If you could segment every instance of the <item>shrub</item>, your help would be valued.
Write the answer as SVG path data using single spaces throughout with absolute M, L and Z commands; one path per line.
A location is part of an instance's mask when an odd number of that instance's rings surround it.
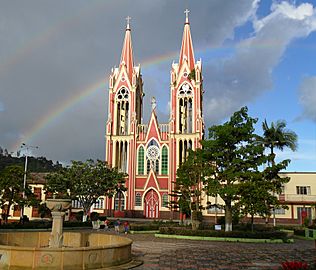
M 92 225 L 91 221 L 82 222 L 76 221 L 66 221 L 63 226 L 66 227 L 92 227 Z
M 194 231 L 187 228 L 181 227 L 160 227 L 158 231 L 162 234 L 181 235 L 191 236 L 214 237 L 223 237 L 240 238 L 263 239 L 281 239 L 286 240 L 287 238 L 287 233 L 279 231 L 257 231 L 253 232 L 249 231 L 235 231 L 227 232 L 223 231 L 207 230 L 196 230 Z
M 294 235 L 301 236 L 305 236 L 305 230 L 303 229 L 294 229 Z
M 13 223 L 2 224 L 0 227 L 0 229 L 46 229 L 51 228 L 52 224 L 52 222 L 51 221 L 43 220 L 36 220 L 28 222 L 27 222 L 23 224 L 15 222 Z
M 130 224 L 130 230 L 137 231 L 146 231 L 159 230 L 160 224 L 158 223 L 148 223 L 144 224 Z
M 90 215 L 91 222 L 92 221 L 97 221 L 99 218 L 99 213 L 95 212 L 92 212 Z
M 76 213 L 75 216 L 76 220 L 78 221 L 82 221 L 83 217 L 83 211 L 80 211 Z

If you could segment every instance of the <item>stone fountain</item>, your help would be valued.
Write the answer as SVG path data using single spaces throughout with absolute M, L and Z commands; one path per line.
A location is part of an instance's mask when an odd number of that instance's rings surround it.
M 4 232 L 0 233 L 0 269 L 13 270 L 34 270 L 58 270 L 62 269 L 67 270 L 98 269 L 98 270 L 110 268 L 127 269 L 135 266 L 141 264 L 141 261 L 132 261 L 131 250 L 132 240 L 125 237 L 103 233 L 85 232 L 63 232 L 63 219 L 65 212 L 71 206 L 71 201 L 65 200 L 52 199 L 47 201 L 47 206 L 52 210 L 53 223 L 51 232 Z
M 53 218 L 52 229 L 50 236 L 49 243 L 49 247 L 54 248 L 61 248 L 63 245 L 63 222 L 65 214 L 66 211 L 70 208 L 71 204 L 71 200 L 61 199 L 47 199 L 46 202 L 47 207 L 51 210 L 52 218 Z

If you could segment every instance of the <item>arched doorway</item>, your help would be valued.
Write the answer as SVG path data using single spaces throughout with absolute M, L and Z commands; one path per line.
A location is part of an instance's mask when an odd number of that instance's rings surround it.
M 144 204 L 145 204 L 145 209 L 144 207 L 145 213 L 145 217 L 148 218 L 158 218 L 159 214 L 159 198 L 157 193 L 152 189 L 146 193 Z
M 124 213 L 125 207 L 125 199 L 124 195 L 122 191 L 118 191 L 115 196 L 114 199 L 114 217 L 124 217 L 125 215 L 125 211 Z

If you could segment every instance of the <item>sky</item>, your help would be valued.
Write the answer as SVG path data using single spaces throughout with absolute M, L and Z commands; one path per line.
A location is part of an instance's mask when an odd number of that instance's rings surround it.
M 108 97 L 108 77 L 112 68 L 119 65 L 126 24 L 126 17 L 131 16 L 132 39 L 135 65 L 141 64 L 145 91 L 144 108 L 144 121 L 148 120 L 151 96 L 156 96 L 157 102 L 158 118 L 160 122 L 167 122 L 169 110 L 170 72 L 172 61 L 178 62 L 185 17 L 184 10 L 188 7 L 191 31 L 196 60 L 202 58 L 204 85 L 204 118 L 206 127 L 222 123 L 243 106 L 247 106 L 252 117 L 258 118 L 257 132 L 262 134 L 261 123 L 266 119 L 269 123 L 284 119 L 287 123 L 287 128 L 296 132 L 298 136 L 298 151 L 286 150 L 277 154 L 279 159 L 292 159 L 287 171 L 316 171 L 316 1 L 224 0 L 179 1 L 175 0 L 117 0 L 113 1 L 105 0 L 27 0 L 0 0 L 0 146 L 15 154 L 23 143 L 39 148 L 30 148 L 28 154 L 67 163 L 71 160 L 104 159 L 105 152 L 104 139 Z

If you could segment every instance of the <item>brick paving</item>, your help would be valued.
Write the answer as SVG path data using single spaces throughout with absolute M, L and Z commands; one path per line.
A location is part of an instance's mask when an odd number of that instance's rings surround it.
M 301 240 L 297 240 L 292 244 L 267 244 L 218 242 L 155 238 L 154 235 L 140 234 L 138 235 L 128 235 L 133 241 L 132 252 L 135 259 L 144 261 L 143 265 L 133 268 L 139 270 L 179 270 L 192 270 L 199 269 L 199 270 L 212 269 L 278 269 L 283 261 L 303 261 L 310 264 L 316 261 L 316 251 L 314 241 Z

